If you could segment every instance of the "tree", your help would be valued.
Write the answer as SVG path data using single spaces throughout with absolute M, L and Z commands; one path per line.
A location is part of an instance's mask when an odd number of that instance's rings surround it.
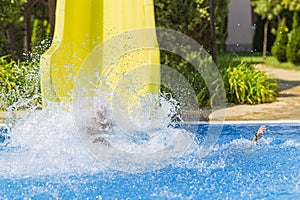
M 54 34 L 55 20 L 55 14 L 56 4 L 56 0 L 48 0 L 48 10 L 50 11 L 48 11 L 50 27 L 50 36 L 52 39 Z
M 293 63 L 296 64 L 300 64 L 300 19 L 299 12 L 297 11 L 294 12 L 293 21 L 293 25 L 292 30 L 289 41 L 287 49 L 287 57 L 288 61 Z
M 54 29 L 55 13 L 56 0 L 47 0 L 49 1 L 43 0 L 27 0 L 27 1 L 24 7 L 24 21 L 25 25 L 24 30 L 25 39 L 24 42 L 24 46 L 25 52 L 31 52 L 32 48 L 32 28 L 33 30 L 32 21 L 32 17 L 34 14 L 33 7 L 38 3 L 44 7 L 48 10 L 48 18 L 50 25 L 50 35 L 53 36 Z M 39 10 L 44 10 L 40 8 Z
M 292 11 L 300 11 L 300 0 L 281 0 L 281 5 L 285 7 L 284 8 L 289 10 Z
M 278 61 L 283 62 L 287 61 L 286 53 L 287 49 L 288 39 L 288 29 L 286 25 L 286 20 L 284 17 L 279 24 L 278 27 L 276 37 L 276 39 L 272 47 L 272 55 L 276 57 Z
M 264 34 L 263 51 L 263 55 L 264 59 L 266 57 L 267 43 L 267 38 L 268 28 L 269 22 L 279 15 L 282 10 L 281 0 L 253 0 L 252 3 L 252 4 L 254 7 L 254 12 L 258 14 L 262 19 L 266 19 L 264 26 Z
M 22 12 L 23 7 L 25 3 L 25 0 L 12 1 L 10 0 L 1 0 L 0 3 L 0 31 L 3 33 L 0 33 L 0 44 L 1 44 L 0 48 L 0 52 L 7 53 L 10 51 L 15 51 L 17 47 L 16 40 L 17 42 L 16 36 L 15 25 L 16 25 L 21 22 L 20 21 L 20 16 Z
M 180 32 L 189 36 L 201 44 L 210 51 L 211 49 L 211 42 L 210 19 L 210 15 L 209 11 L 210 5 L 210 0 L 154 0 L 155 10 L 156 25 L 159 27 L 169 28 Z M 223 50 L 225 46 L 225 43 L 227 35 L 227 20 L 228 6 L 229 0 L 222 1 L 214 1 L 215 7 L 215 12 L 216 43 L 218 47 L 218 50 Z
M 26 53 L 30 52 L 31 50 L 31 45 L 32 27 L 31 17 L 32 7 L 33 7 L 35 3 L 34 0 L 27 0 L 27 1 L 24 7 L 24 41 L 24 49 Z
M 156 24 L 159 27 L 172 29 L 182 33 L 192 38 L 201 44 L 206 50 L 211 50 L 211 40 L 210 21 L 211 23 L 210 14 L 210 0 L 154 0 Z M 179 56 L 173 53 L 161 50 L 160 53 L 162 63 L 173 68 L 183 75 L 192 87 L 197 95 L 196 99 L 200 105 L 210 105 L 214 97 L 210 97 L 208 88 L 201 74 L 186 60 Z M 216 44 L 219 50 L 224 50 L 227 33 L 227 25 L 226 21 L 227 17 L 229 0 L 225 0 L 223 1 L 214 1 L 215 9 L 214 8 L 216 35 Z M 193 57 L 193 59 L 200 59 L 201 64 L 204 70 L 210 71 L 210 65 L 203 64 L 211 61 L 211 57 L 206 57 L 206 55 L 199 55 L 198 57 L 199 52 L 191 52 L 188 46 L 180 49 L 181 52 L 185 53 L 187 57 Z M 161 37 L 170 37 L 167 35 L 161 35 L 158 41 L 160 45 L 165 40 Z M 161 91 L 167 91 L 169 90 L 163 87 Z M 199 57 L 205 57 L 202 59 Z
M 46 30 L 48 34 L 48 26 L 45 26 L 45 22 L 46 24 L 50 24 L 50 34 L 49 32 L 50 40 L 53 36 L 55 19 L 55 14 L 56 0 L 1 0 L 0 3 L 0 55 L 10 54 L 14 57 L 18 58 L 22 58 L 24 50 L 29 53 L 32 49 L 32 39 L 37 39 L 34 41 L 41 41 L 45 39 L 45 34 L 40 34 L 41 33 L 45 33 Z M 44 26 L 33 26 L 33 24 L 37 24 L 36 20 L 40 20 L 38 23 Z M 38 32 L 39 34 L 31 35 L 35 31 L 32 29 L 37 29 L 36 33 Z M 42 35 L 43 38 L 37 38 Z M 44 29 L 39 31 L 38 28 Z
M 215 13 L 214 6 L 214 0 L 210 0 L 210 20 L 211 36 L 211 40 L 212 56 L 213 60 L 216 64 L 217 61 L 216 48 L 216 42 L 215 25 L 215 15 L 214 11 Z

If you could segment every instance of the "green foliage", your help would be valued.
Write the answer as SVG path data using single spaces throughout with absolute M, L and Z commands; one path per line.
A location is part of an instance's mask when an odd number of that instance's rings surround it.
M 46 20 L 35 19 L 33 24 L 32 41 L 32 52 L 35 54 L 40 55 L 45 52 L 45 50 L 49 47 L 50 41 L 50 25 L 48 21 Z
M 227 83 L 228 97 L 229 102 L 241 104 L 254 104 L 261 103 L 270 102 L 275 99 L 278 94 L 277 89 L 278 85 L 276 81 L 277 80 L 269 79 L 265 73 L 258 70 L 248 63 L 242 61 L 238 66 L 234 67 L 230 66 L 227 70 L 224 79 L 229 82 Z
M 48 18 L 48 7 L 46 7 L 42 4 L 41 3 L 37 3 L 34 7 L 33 17 L 34 17 L 33 21 L 32 40 L 32 53 L 36 55 L 40 55 L 45 52 L 45 51 L 49 46 L 51 38 L 50 37 L 50 24 Z
M 5 34 L 1 34 L 0 32 L 0 55 L 3 54 L 3 55 L 8 53 L 9 51 L 7 50 L 9 50 L 8 46 L 9 48 L 9 43 L 5 36 Z
M 8 31 L 8 26 L 11 25 L 14 27 L 19 26 L 21 22 L 22 18 L 22 10 L 25 3 L 25 0 L 1 0 L 0 3 L 0 55 L 5 55 L 9 53 L 12 54 L 14 49 L 12 49 L 9 42 L 7 37 L 8 34 L 7 29 Z M 20 43 L 16 44 L 16 48 L 19 47 L 19 44 L 22 43 L 22 35 L 21 39 L 16 40 L 21 42 Z
M 278 95 L 278 84 L 276 80 L 270 78 L 263 72 L 256 69 L 250 64 L 239 60 L 239 56 L 236 54 L 223 54 L 219 56 L 218 63 L 218 69 L 223 79 L 223 81 L 227 98 L 227 102 L 241 104 L 258 104 L 273 101 Z M 196 95 L 196 100 L 200 106 L 209 106 L 216 101 L 215 97 L 210 95 L 207 85 L 199 72 L 185 60 L 176 55 L 172 55 L 172 58 L 167 55 L 162 61 L 166 63 L 168 66 L 172 67 L 182 74 L 192 87 Z M 197 56 L 196 58 L 200 64 L 200 71 L 206 71 L 208 75 L 215 73 L 210 70 L 210 66 L 203 56 Z M 209 80 L 210 84 L 218 84 L 213 80 Z M 168 91 L 165 87 L 162 91 Z M 172 87 L 180 87 L 180 85 Z M 261 56 L 258 57 L 262 60 Z
M 299 12 L 294 11 L 293 23 L 293 27 L 289 40 L 287 50 L 287 57 L 288 61 L 293 63 L 296 64 L 300 64 L 300 23 L 300 19 Z
M 9 54 L 15 59 L 23 59 L 24 47 L 25 42 L 24 41 L 25 28 L 24 25 L 24 13 L 26 9 L 26 4 L 30 1 L 26 0 L 1 0 L 0 3 L 0 55 L 5 55 Z M 43 53 L 46 48 L 50 42 L 49 34 L 48 21 L 48 11 L 47 2 L 46 4 L 41 1 L 31 1 L 31 5 L 29 5 L 31 11 L 32 29 L 32 33 L 35 34 L 32 38 L 33 39 L 32 50 L 35 55 Z M 43 45 L 38 43 L 42 41 L 46 43 Z
M 255 33 L 253 39 L 253 50 L 256 52 L 262 52 L 263 50 L 264 28 L 264 24 L 266 20 L 267 19 L 261 20 L 263 19 L 259 18 L 256 20 L 255 27 Z M 271 51 L 271 49 L 276 39 L 276 34 L 279 24 L 278 25 L 278 20 L 272 20 L 269 24 L 268 32 L 267 37 L 267 51 Z M 282 10 L 281 14 L 277 17 L 282 19 L 284 18 L 286 19 L 286 23 L 288 30 L 292 30 L 293 12 L 292 12 L 288 10 Z
M 195 40 L 199 43 L 204 46 L 205 49 L 210 49 L 211 45 L 210 19 L 209 10 L 209 0 L 154 0 L 155 10 L 156 24 L 158 27 L 169 28 L 187 35 Z M 195 92 L 197 101 L 200 106 L 210 105 L 212 101 L 216 101 L 216 98 L 210 96 L 209 91 L 203 78 L 199 72 L 185 60 L 180 57 L 169 52 L 161 51 L 161 63 L 171 67 L 179 72 L 189 83 Z M 215 20 L 217 44 L 218 48 L 220 51 L 224 49 L 227 35 L 227 16 L 229 0 L 223 1 L 215 1 Z M 203 58 L 198 62 L 202 63 L 202 70 L 208 71 L 210 70 L 209 65 L 205 65 L 204 57 L 200 55 L 197 59 Z M 179 49 L 188 56 L 192 56 L 193 52 L 190 52 L 187 46 L 187 49 Z M 167 91 L 168 89 L 162 87 L 163 91 Z M 210 61 L 207 62 L 210 63 L 211 59 L 209 56 Z M 163 39 L 159 44 L 164 41 Z
M 258 14 L 261 18 L 261 19 L 265 20 L 264 29 L 264 33 L 263 52 L 263 57 L 266 57 L 267 46 L 268 42 L 267 36 L 269 31 L 268 30 L 269 22 L 273 20 L 275 17 L 279 15 L 283 8 L 281 4 L 280 3 L 281 0 L 252 0 L 252 4 L 254 7 L 254 12 Z
M 300 0 L 281 0 L 281 5 L 285 6 L 283 7 L 292 11 L 300 11 Z
M 288 29 L 286 25 L 286 20 L 284 17 L 279 25 L 276 36 L 276 39 L 272 47 L 272 55 L 276 57 L 280 62 L 285 62 L 287 61 L 286 52 L 288 41 Z
M 158 27 L 162 27 L 172 29 L 178 31 L 191 37 L 198 42 L 202 40 L 207 41 L 211 34 L 204 33 L 209 31 L 209 13 L 208 7 L 206 7 L 203 0 L 197 0 L 199 1 L 191 0 L 180 0 L 176 1 L 172 0 L 155 0 L 155 10 L 156 24 Z
M 286 25 L 288 29 L 288 30 L 292 30 L 293 14 L 293 12 L 288 10 L 283 10 L 281 13 L 280 17 L 283 19 L 284 17 L 286 20 Z
M 281 0 L 252 0 L 252 4 L 254 7 L 254 12 L 261 16 L 262 19 L 272 20 L 279 15 L 283 8 L 281 4 Z
M 17 62 L 13 60 L 9 60 L 9 56 L 0 57 L 0 92 L 1 90 L 0 97 L 0 109 L 6 109 L 10 106 L 17 102 L 21 102 L 21 101 L 30 99 L 31 105 L 37 105 L 41 103 L 41 99 L 39 95 L 40 93 L 40 86 L 39 67 L 38 63 L 34 62 Z
M 5 27 L 10 23 L 14 23 L 15 22 L 20 18 L 23 6 L 24 6 L 26 0 L 1 0 L 0 3 L 0 27 L 1 29 Z
M 202 45 L 207 49 L 209 49 L 211 45 L 210 19 L 209 12 L 209 0 L 154 0 L 155 10 L 156 24 L 158 27 L 162 27 L 172 29 L 187 35 L 194 39 Z M 223 1 L 215 1 L 215 22 L 217 43 L 219 51 L 225 49 L 225 43 L 227 35 L 227 20 L 228 6 L 229 0 Z
M 177 71 L 187 80 L 189 85 L 191 86 L 195 93 L 196 97 L 196 101 L 198 102 L 199 106 L 203 106 L 210 105 L 211 100 L 208 89 L 206 85 L 204 80 L 199 72 L 189 63 L 184 59 L 177 55 L 168 53 L 161 50 L 161 54 L 165 56 L 161 57 L 161 62 L 170 67 L 171 67 Z M 173 77 L 168 76 L 168 74 L 163 74 L 164 78 L 169 78 L 171 79 Z M 166 88 L 162 88 L 162 90 L 166 92 L 171 92 Z M 182 86 L 174 86 L 174 85 L 171 87 L 176 87 L 180 88 Z M 207 65 L 201 65 L 205 67 Z M 166 82 L 170 82 L 172 81 L 168 81 Z M 203 69 L 206 70 L 208 69 Z
M 299 22 L 300 24 L 300 18 L 299 14 L 300 14 L 299 12 L 295 11 L 293 15 L 293 20 L 292 29 L 295 29 L 299 27 L 300 26 Z

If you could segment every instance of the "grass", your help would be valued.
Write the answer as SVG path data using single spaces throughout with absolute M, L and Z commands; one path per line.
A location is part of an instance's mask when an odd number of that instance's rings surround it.
M 273 67 L 285 69 L 295 70 L 300 71 L 300 65 L 294 65 L 293 63 L 287 62 L 280 63 L 275 57 L 271 55 L 267 55 L 266 58 L 263 58 L 261 54 L 262 53 L 225 53 L 220 55 L 219 54 L 219 59 L 222 60 L 228 60 L 228 56 L 229 57 L 233 60 L 231 60 L 233 66 L 237 66 L 242 60 L 250 64 L 264 64 L 268 66 Z

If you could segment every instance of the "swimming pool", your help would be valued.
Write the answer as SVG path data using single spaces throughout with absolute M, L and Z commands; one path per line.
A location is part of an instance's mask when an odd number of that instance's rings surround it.
M 67 157 L 69 164 L 56 163 L 53 167 L 62 168 L 56 173 L 50 170 L 42 172 L 46 165 L 54 164 L 44 158 L 47 154 L 39 150 L 27 157 L 24 166 L 3 166 L 12 164 L 21 165 L 14 159 L 21 159 L 22 153 L 26 158 L 26 149 L 17 149 L 2 145 L 0 149 L 1 156 L 0 183 L 0 196 L 5 199 L 16 199 L 20 198 L 45 199 L 53 198 L 58 199 L 166 199 L 260 199 L 300 199 L 300 123 L 271 123 L 265 124 L 268 130 L 258 144 L 249 142 L 260 123 L 242 124 L 225 124 L 222 132 L 217 143 L 207 156 L 201 157 L 197 146 L 192 146 L 185 156 L 178 159 L 172 164 L 163 169 L 142 173 L 127 173 L 114 170 L 94 168 L 85 155 L 73 154 L 78 156 L 79 162 L 73 157 Z M 197 132 L 196 137 L 201 147 L 201 142 L 209 126 L 218 126 L 219 125 L 200 124 L 188 124 L 181 126 L 185 129 Z M 46 162 L 45 166 L 34 166 L 39 164 L 34 161 L 42 156 L 43 163 Z M 65 143 L 72 144 L 69 137 L 64 136 Z M 60 151 L 63 155 L 67 152 Z

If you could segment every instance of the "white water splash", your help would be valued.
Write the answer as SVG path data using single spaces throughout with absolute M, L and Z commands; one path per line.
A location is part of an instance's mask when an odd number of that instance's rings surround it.
M 79 138 L 74 125 L 70 108 L 58 104 L 54 104 L 43 110 L 39 110 L 27 115 L 19 120 L 14 126 L 11 131 L 11 139 L 4 149 L 1 153 L 0 161 L 1 165 L 0 172 L 0 176 L 5 177 L 42 175 L 70 173 L 91 173 L 105 168 L 91 157 L 82 144 Z
M 300 142 L 295 140 L 293 140 L 289 139 L 285 141 L 282 145 L 284 147 L 291 147 L 300 148 Z
M 0 160 L 0 177 L 17 177 L 62 174 L 92 174 L 108 169 L 104 164 L 87 150 L 80 135 L 74 121 L 72 109 L 70 105 L 56 103 L 52 103 L 46 108 L 26 114 L 16 122 L 10 133 L 11 139 L 0 151 L 1 155 Z M 117 147 L 118 151 L 123 151 L 130 154 L 143 154 L 154 153 L 162 150 L 172 143 L 175 150 L 180 148 L 185 142 L 189 142 L 192 139 L 191 134 L 184 130 L 172 128 L 167 126 L 163 127 L 156 127 L 152 129 L 144 130 L 144 134 L 152 136 L 147 138 L 130 137 L 121 133 L 117 126 L 113 126 L 107 135 L 112 147 Z M 173 140 L 180 135 L 181 140 L 173 145 Z M 166 112 L 165 115 L 161 114 L 160 119 L 164 118 L 169 115 Z M 102 151 L 103 157 L 110 159 L 115 159 L 105 156 L 106 152 Z M 179 154 L 174 152 L 174 156 L 168 155 L 175 159 Z M 107 148 L 102 144 L 97 144 L 102 148 Z M 151 165 L 151 160 L 144 165 Z M 130 162 L 130 156 L 126 162 Z M 168 153 L 173 152 L 172 148 Z M 142 130 L 135 130 L 138 132 Z

